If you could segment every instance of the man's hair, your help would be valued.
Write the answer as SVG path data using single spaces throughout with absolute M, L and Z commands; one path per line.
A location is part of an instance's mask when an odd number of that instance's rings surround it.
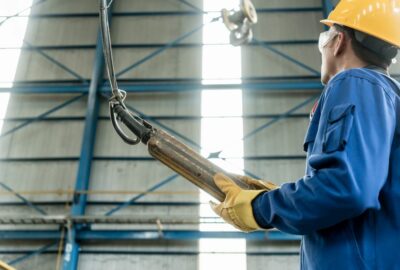
M 356 30 L 352 29 L 348 27 L 335 24 L 334 27 L 338 32 L 341 32 L 348 36 L 351 40 L 352 49 L 358 58 L 371 65 L 374 65 L 386 69 L 392 64 L 392 59 L 397 56 L 398 48 L 384 41 Z

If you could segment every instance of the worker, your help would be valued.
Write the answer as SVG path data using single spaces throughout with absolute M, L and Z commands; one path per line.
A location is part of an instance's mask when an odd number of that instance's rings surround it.
M 400 0 L 342 0 L 322 23 L 329 26 L 329 31 L 320 34 L 319 46 L 322 56 L 321 78 L 325 88 L 311 114 L 311 119 L 304 143 L 304 149 L 307 153 L 305 176 L 295 182 L 286 183 L 276 189 L 242 190 L 227 176 L 220 174 L 214 175 L 214 182 L 226 195 L 225 201 L 220 204 L 212 204 L 212 209 L 227 222 L 246 232 L 262 229 L 276 228 L 287 233 L 302 235 L 301 252 L 301 269 L 400 269 L 400 209 L 400 84 L 389 76 L 388 70 L 400 46 Z M 261 180 L 251 180 L 260 187 Z

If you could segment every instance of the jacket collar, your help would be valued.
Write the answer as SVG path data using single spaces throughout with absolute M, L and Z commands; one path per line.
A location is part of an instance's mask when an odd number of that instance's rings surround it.
M 381 73 L 385 75 L 390 76 L 389 72 L 383 68 L 378 66 L 373 65 L 369 65 L 364 67 L 364 68 L 368 69 Z

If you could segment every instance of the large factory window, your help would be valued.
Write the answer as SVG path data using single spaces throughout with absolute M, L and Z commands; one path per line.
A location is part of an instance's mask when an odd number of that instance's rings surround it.
M 14 79 L 24 38 L 28 21 L 28 17 L 30 13 L 30 7 L 32 3 L 32 0 L 16 0 L 12 1 L 0 1 L 0 70 L 0 87 L 6 88 L 7 87 L 12 87 L 12 83 Z M 9 99 L 9 93 L 0 93 L 0 133 L 1 133 L 3 122 L 7 108 Z
M 215 159 L 211 160 L 226 170 L 241 174 L 244 166 L 243 158 L 243 144 L 241 139 L 243 135 L 242 102 L 242 92 L 239 88 L 229 90 L 203 90 L 202 95 L 202 103 L 201 142 L 204 157 L 210 153 L 222 150 L 221 156 L 228 157 L 225 161 Z M 223 24 L 214 23 L 206 26 L 203 32 L 203 57 L 202 64 L 203 84 L 227 84 L 240 82 L 241 76 L 241 48 L 229 45 L 229 36 Z M 199 243 L 200 254 L 199 259 L 199 270 L 214 269 L 216 265 L 223 265 L 225 269 L 231 269 L 246 270 L 246 241 L 242 239 L 201 239 Z M 204 11 L 210 11 L 204 18 L 204 22 L 208 22 L 214 17 L 218 16 L 221 8 L 233 8 L 238 6 L 239 1 L 235 0 L 204 0 Z M 208 203 L 212 198 L 203 192 L 200 195 L 201 204 L 200 211 L 200 217 L 215 217 Z M 224 224 L 201 224 L 199 229 L 203 231 L 224 231 L 235 230 L 231 226 Z

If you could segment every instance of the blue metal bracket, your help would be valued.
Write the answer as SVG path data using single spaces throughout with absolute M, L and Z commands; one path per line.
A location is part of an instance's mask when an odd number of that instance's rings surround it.
M 273 124 L 283 119 L 292 114 L 296 111 L 305 106 L 317 98 L 318 98 L 319 95 L 315 95 L 307 99 L 301 103 L 292 108 L 285 113 L 281 115 L 280 115 L 264 124 L 247 134 L 243 137 L 243 141 L 253 136 L 262 130 L 263 130 L 267 128 Z
M 253 41 L 261 46 L 274 53 L 295 64 L 300 67 L 318 76 L 320 75 L 320 72 L 309 66 L 303 63 L 288 55 L 287 54 L 280 51 L 267 44 L 257 40 L 258 39 L 253 38 Z
M 202 29 L 207 23 L 204 23 L 185 34 L 184 34 L 171 42 L 160 48 L 151 53 L 140 60 L 129 66 L 120 71 L 120 72 L 116 73 L 116 76 L 119 77 L 129 71 L 150 60 L 161 53 L 175 45 Z
M 136 201 L 148 194 L 150 192 L 154 191 L 171 182 L 179 176 L 178 174 L 175 174 L 168 177 L 156 184 L 150 188 L 145 192 L 141 193 L 127 201 L 112 209 L 104 214 L 106 216 L 110 216 L 114 214 L 116 212 L 132 204 Z
M 59 67 L 66 71 L 74 77 L 81 80 L 84 83 L 88 82 L 82 77 L 71 69 L 67 67 L 67 66 L 56 60 L 52 57 L 47 54 L 41 50 L 36 50 L 37 52 L 51 62 L 55 64 Z M 31 44 L 24 40 L 23 42 L 28 46 L 32 46 Z
M 84 96 L 86 96 L 86 93 L 85 93 L 78 96 L 68 100 L 57 106 L 41 114 L 35 118 L 33 119 L 28 120 L 21 124 L 1 134 L 0 133 L 0 138 L 6 137 L 7 136 L 37 121 L 44 119 L 49 115 L 77 101 L 83 97 Z
M 57 241 L 48 244 L 42 247 L 37 250 L 32 251 L 22 256 L 12 260 L 7 263 L 10 265 L 15 265 L 33 257 L 41 254 L 57 244 L 59 242 Z
M 10 187 L 4 183 L 2 182 L 0 182 L 0 186 L 1 186 L 6 190 L 10 192 L 18 198 L 24 202 L 24 204 L 35 210 L 37 212 L 41 214 L 42 215 L 47 215 L 46 211 L 41 208 L 30 201 L 24 197 L 20 194 L 16 192 Z

